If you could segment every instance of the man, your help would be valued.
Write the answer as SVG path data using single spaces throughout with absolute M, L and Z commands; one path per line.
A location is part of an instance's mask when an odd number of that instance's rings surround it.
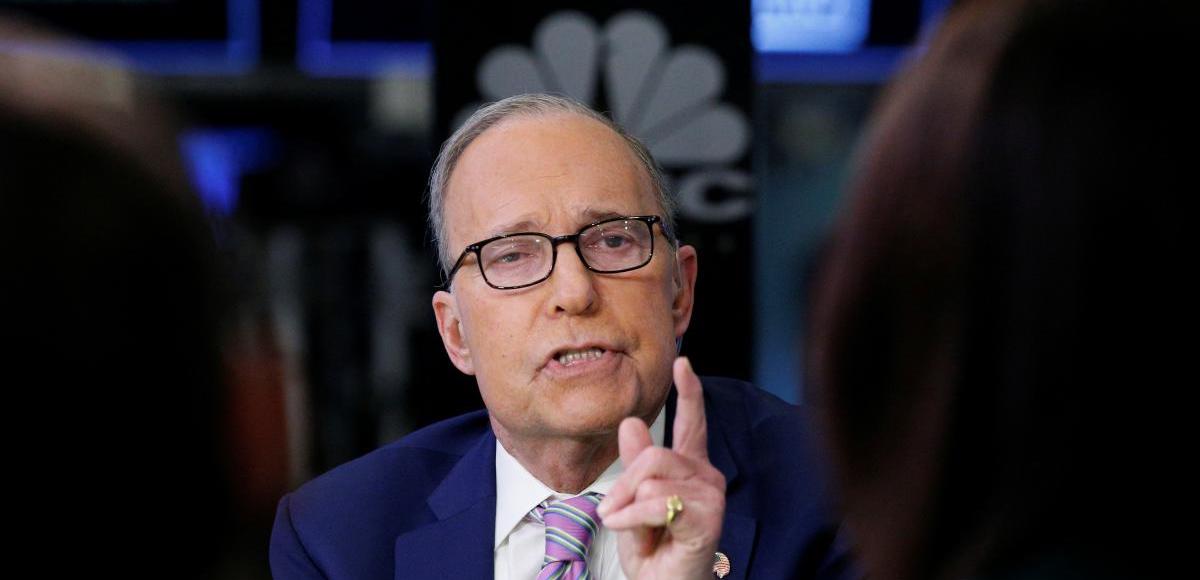
M 526 94 L 478 110 L 444 145 L 430 180 L 430 218 L 448 280 L 432 301 L 445 349 L 456 368 L 476 377 L 487 410 L 436 424 L 318 478 L 281 501 L 272 540 L 271 562 L 276 578 L 686 578 L 712 578 L 715 570 L 732 578 L 844 577 L 846 566 L 809 465 L 794 409 L 743 383 L 711 378 L 701 382 L 676 352 L 690 319 L 697 271 L 696 250 L 675 241 L 670 198 L 649 152 L 604 117 L 571 100 Z

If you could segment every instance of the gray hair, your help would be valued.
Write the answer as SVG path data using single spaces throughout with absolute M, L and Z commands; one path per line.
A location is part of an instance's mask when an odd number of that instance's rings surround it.
M 620 136 L 644 168 L 650 180 L 663 215 L 665 230 L 670 238 L 674 237 L 676 204 L 668 189 L 663 171 L 654 160 L 647 147 L 608 117 L 575 100 L 561 96 L 545 94 L 524 94 L 510 97 L 482 107 L 473 113 L 443 144 L 435 162 L 429 180 L 428 201 L 429 207 L 428 222 L 434 237 L 443 274 L 447 274 L 456 257 L 451 255 L 444 220 L 444 203 L 447 185 L 461 155 L 474 140 L 489 129 L 512 117 L 535 117 L 558 113 L 575 114 L 598 121 Z

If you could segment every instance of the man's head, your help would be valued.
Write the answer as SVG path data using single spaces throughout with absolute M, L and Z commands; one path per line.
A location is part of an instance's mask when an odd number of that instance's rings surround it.
M 632 415 L 652 419 L 667 396 L 677 342 L 690 321 L 697 264 L 695 250 L 670 240 L 671 207 L 660 176 L 646 149 L 597 113 L 566 99 L 538 95 L 515 97 L 481 109 L 445 144 L 431 178 L 431 224 L 438 238 L 442 266 L 447 271 L 467 246 L 504 233 L 539 232 L 554 236 L 573 234 L 585 226 L 609 217 L 659 215 L 665 222 L 651 225 L 654 253 L 644 267 L 609 275 L 588 270 L 569 242 L 557 246 L 557 259 L 550 277 L 525 289 L 496 289 L 484 279 L 475 254 L 468 253 L 445 291 L 435 293 L 433 304 L 443 342 L 452 361 L 462 372 L 475 375 L 498 434 L 503 438 L 591 438 L 614 435 L 621 418 Z
M 669 193 L 664 175 L 644 145 L 607 117 L 576 101 L 559 96 L 543 94 L 525 94 L 508 98 L 480 108 L 444 143 L 431 173 L 429 185 L 429 226 L 433 233 L 443 274 L 447 275 L 460 248 L 450 247 L 446 238 L 444 210 L 445 196 L 451 175 L 466 148 L 484 132 L 506 120 L 518 117 L 535 117 L 559 114 L 575 114 L 592 119 L 606 126 L 623 139 L 650 179 L 660 209 L 658 213 L 664 220 L 669 231 L 676 232 L 674 218 L 676 207 L 673 197 Z

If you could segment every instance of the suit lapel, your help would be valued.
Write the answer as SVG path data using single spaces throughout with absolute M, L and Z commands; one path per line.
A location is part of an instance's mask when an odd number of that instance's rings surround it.
M 732 570 L 725 580 L 745 579 L 751 557 L 757 528 L 757 520 L 753 516 L 749 506 L 737 500 L 743 495 L 738 492 L 744 484 L 731 450 L 726 430 L 732 425 L 727 422 L 727 418 L 714 413 L 714 405 L 705 405 L 708 418 L 708 447 L 710 462 L 725 475 L 727 484 L 727 502 L 721 537 L 717 549 L 729 558 Z
M 725 580 L 738 580 L 746 578 L 752 553 L 757 526 L 756 518 L 726 511 L 721 538 L 717 549 L 729 558 L 731 571 Z
M 430 496 L 427 504 L 438 520 L 399 536 L 395 543 L 395 579 L 460 577 L 465 578 L 493 578 L 495 505 L 495 437 L 490 431 L 460 460 Z

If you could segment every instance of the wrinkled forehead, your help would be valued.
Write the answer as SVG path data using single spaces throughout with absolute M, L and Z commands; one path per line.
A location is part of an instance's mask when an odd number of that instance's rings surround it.
M 464 150 L 448 180 L 445 195 L 445 224 L 451 242 L 460 245 L 493 235 L 515 231 L 547 231 L 564 228 L 571 229 L 611 216 L 662 213 L 648 171 L 623 137 L 599 121 L 572 112 L 540 115 L 523 115 L 507 119 L 483 132 Z

